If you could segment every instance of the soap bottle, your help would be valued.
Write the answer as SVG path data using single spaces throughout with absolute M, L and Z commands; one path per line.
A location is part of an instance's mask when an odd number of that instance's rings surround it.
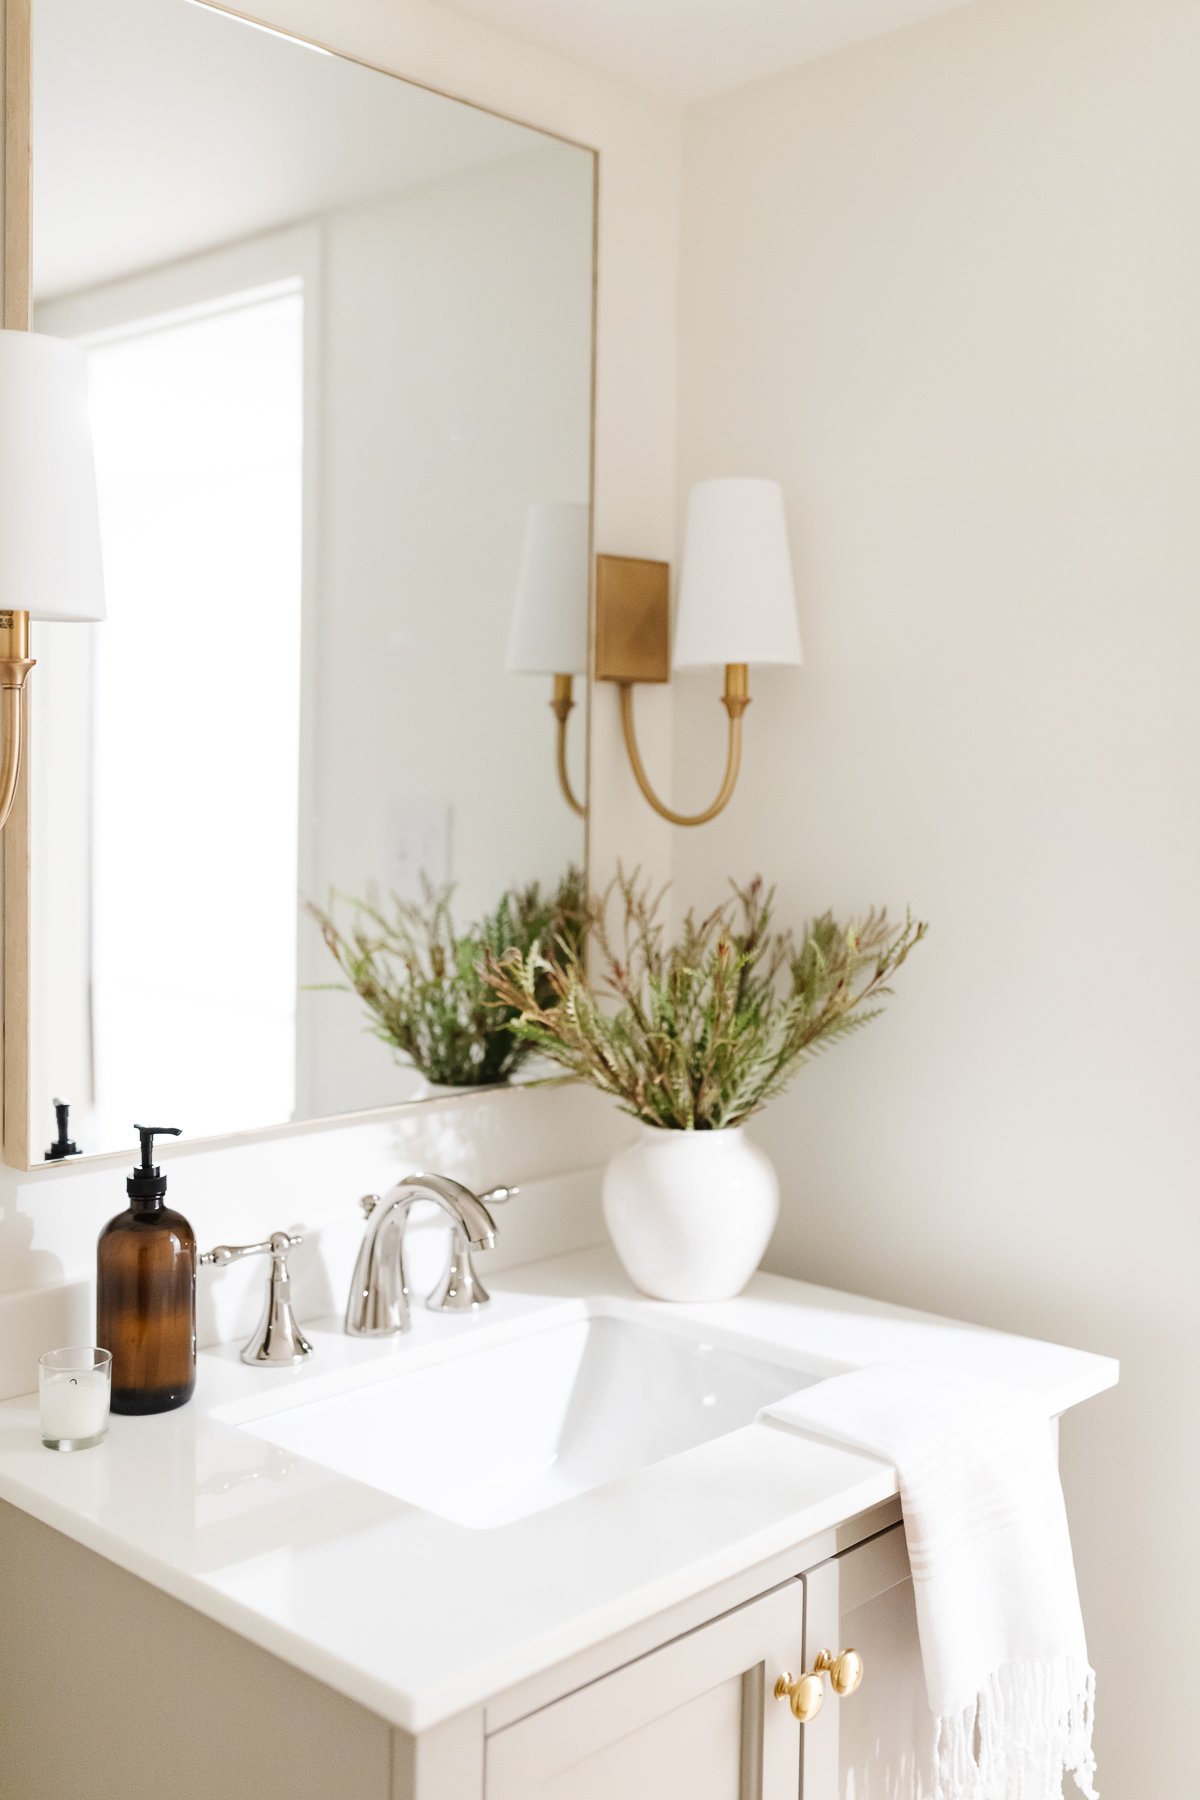
M 97 1343 L 112 1354 L 111 1408 L 116 1413 L 145 1414 L 167 1411 L 187 1403 L 194 1390 L 196 1350 L 195 1319 L 196 1244 L 191 1227 L 182 1216 L 163 1205 L 168 1180 L 153 1162 L 154 1137 L 162 1134 L 180 1135 L 177 1128 L 135 1126 L 141 1141 L 141 1162 L 127 1180 L 128 1208 L 105 1225 L 97 1246 Z

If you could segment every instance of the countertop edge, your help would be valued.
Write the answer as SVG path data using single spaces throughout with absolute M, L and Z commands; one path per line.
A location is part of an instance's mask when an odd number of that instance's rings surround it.
M 225 1591 L 146 1551 L 131 1556 L 129 1544 L 0 1473 L 0 1499 L 261 1649 L 411 1736 L 425 1732 L 629 1628 L 640 1626 L 722 1582 L 739 1577 L 770 1557 L 780 1555 L 898 1495 L 896 1470 L 880 1462 L 877 1472 L 789 1518 L 697 1563 L 677 1569 L 651 1586 L 634 1588 L 608 1604 L 576 1616 L 569 1626 L 530 1641 L 501 1666 L 474 1664 L 468 1678 L 413 1694 L 379 1681 L 370 1672 L 242 1605 Z

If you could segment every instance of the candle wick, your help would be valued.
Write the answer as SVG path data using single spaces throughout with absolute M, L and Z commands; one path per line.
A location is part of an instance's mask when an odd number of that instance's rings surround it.
M 70 1385 L 74 1386 L 78 1385 L 76 1378 L 70 1378 Z

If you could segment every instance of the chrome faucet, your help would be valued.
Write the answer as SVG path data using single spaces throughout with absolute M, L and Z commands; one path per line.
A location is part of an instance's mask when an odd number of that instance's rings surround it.
M 428 1296 L 426 1304 L 430 1310 L 444 1312 L 476 1311 L 490 1303 L 491 1296 L 473 1263 L 469 1241 L 461 1225 L 456 1224 L 450 1234 L 448 1260 L 442 1276 Z M 497 1186 L 477 1197 L 489 1211 L 519 1194 L 520 1190 L 517 1186 Z
M 383 1335 L 407 1332 L 411 1324 L 404 1256 L 404 1240 L 409 1211 L 418 1200 L 434 1200 L 472 1248 L 490 1248 L 495 1242 L 495 1224 L 485 1204 L 466 1187 L 444 1176 L 420 1173 L 404 1177 L 382 1200 L 376 1195 L 365 1196 L 361 1203 L 368 1222 L 355 1266 L 345 1321 L 345 1331 L 351 1335 Z

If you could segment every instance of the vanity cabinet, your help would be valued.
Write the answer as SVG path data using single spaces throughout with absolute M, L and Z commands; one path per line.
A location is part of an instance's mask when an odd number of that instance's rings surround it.
M 863 1656 L 864 1676 L 857 1694 L 840 1701 L 827 1691 L 820 1714 L 802 1730 L 802 1800 L 866 1800 L 887 1794 L 893 1800 L 923 1800 L 934 1792 L 928 1761 L 931 1744 L 931 1722 L 920 1655 L 913 1590 L 903 1529 L 899 1524 L 806 1573 L 805 1668 L 810 1668 L 819 1651 L 853 1646 Z
M 892 1524 L 835 1555 L 829 1536 L 772 1562 L 769 1584 L 756 1593 L 751 1575 L 690 1606 L 585 1655 L 415 1737 L 12 1507 L 0 1506 L 0 1590 L 5 1596 L 5 1630 L 0 1636 L 0 1800 L 57 1800 L 83 1793 L 99 1800 L 298 1800 L 610 1800 L 870 1800 L 923 1800 L 932 1791 L 919 1768 L 929 1731 L 903 1528 Z M 857 1694 L 840 1701 L 828 1690 L 817 1717 L 802 1728 L 773 1690 L 778 1675 L 811 1669 L 820 1650 L 850 1647 L 862 1653 L 865 1674 Z M 853 1524 L 836 1536 L 853 1541 Z
M 929 1791 L 921 1764 L 929 1730 L 903 1527 L 895 1526 L 489 1736 L 485 1754 L 485 1800 L 658 1800 L 673 1790 L 696 1800 L 834 1800 L 877 1792 L 886 1770 L 887 1792 L 918 1797 Z M 857 1693 L 841 1701 L 828 1690 L 821 1711 L 802 1727 L 773 1692 L 778 1675 L 810 1669 L 820 1650 L 851 1646 L 862 1654 L 866 1674 Z
M 799 1732 L 786 1706 L 777 1705 L 769 1693 L 775 1670 L 799 1666 L 803 1651 L 804 1591 L 801 1581 L 793 1581 L 629 1664 L 488 1738 L 486 1752 L 486 1800 L 657 1800 L 675 1790 L 693 1800 L 796 1800 L 800 1776 Z

